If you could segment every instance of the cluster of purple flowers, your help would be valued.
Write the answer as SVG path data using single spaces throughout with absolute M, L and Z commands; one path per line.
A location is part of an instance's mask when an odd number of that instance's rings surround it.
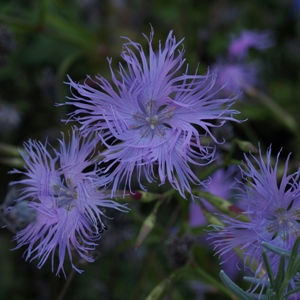
M 97 246 L 101 233 L 105 227 L 103 220 L 104 214 L 102 208 L 109 208 L 127 212 L 127 207 L 110 199 L 117 196 L 122 183 L 123 195 L 132 189 L 132 181 L 136 179 L 141 189 L 146 189 L 143 182 L 151 182 L 158 180 L 160 184 L 168 183 L 186 199 L 186 193 L 193 198 L 192 185 L 202 184 L 191 165 L 206 165 L 215 159 L 215 144 L 223 141 L 217 141 L 212 133 L 211 128 L 222 126 L 226 121 L 237 121 L 233 115 L 239 113 L 232 108 L 237 96 L 220 98 L 215 86 L 217 76 L 214 72 L 205 75 L 187 74 L 182 41 L 177 42 L 171 30 L 163 46 L 160 42 L 157 52 L 152 45 L 154 33 L 152 29 L 148 42 L 148 54 L 146 54 L 141 45 L 128 39 L 121 55 L 125 64 L 120 64 L 118 75 L 111 69 L 111 82 L 98 75 L 93 81 L 90 77 L 82 84 L 69 80 L 72 96 L 66 104 L 71 105 L 76 108 L 70 115 L 69 120 L 79 122 L 80 128 L 73 128 L 67 140 L 64 136 L 59 142 L 60 149 L 56 150 L 47 144 L 31 140 L 25 144 L 22 153 L 25 163 L 25 171 L 13 170 L 25 177 L 11 184 L 22 184 L 18 201 L 29 200 L 29 207 L 35 211 L 34 221 L 16 233 L 17 248 L 27 244 L 26 259 L 39 259 L 40 268 L 50 255 L 54 269 L 54 256 L 58 254 L 58 262 L 57 274 L 64 271 L 64 260 L 67 253 L 74 269 L 80 271 L 74 264 L 74 257 L 80 257 L 90 262 L 95 260 L 91 253 Z M 96 149 L 98 142 L 108 148 L 98 156 Z M 212 139 L 212 146 L 202 141 L 204 137 Z M 97 89 L 89 85 L 90 79 Z M 110 193 L 105 192 L 109 186 Z M 99 160 L 100 155 L 104 160 Z
M 244 31 L 240 37 L 231 41 L 228 56 L 233 63 L 216 68 L 219 72 L 208 73 L 204 75 L 189 74 L 185 62 L 182 40 L 177 41 L 171 30 L 164 45 L 159 42 L 158 50 L 153 49 L 154 30 L 147 38 L 148 55 L 141 45 L 126 38 L 121 56 L 123 60 L 116 75 L 112 68 L 110 59 L 111 82 L 101 76 L 89 77 L 82 83 L 77 83 L 70 78 L 68 83 L 72 95 L 65 104 L 76 108 L 69 115 L 68 121 L 77 122 L 79 128 L 74 126 L 68 136 L 59 139 L 59 150 L 52 148 L 49 144 L 31 140 L 24 144 L 24 149 L 21 153 L 25 163 L 25 170 L 14 170 L 10 173 L 23 175 L 21 179 L 11 183 L 22 187 L 18 192 L 17 203 L 14 210 L 10 208 L 4 212 L 9 217 L 22 215 L 21 227 L 16 230 L 17 249 L 27 244 L 26 259 L 38 259 L 40 268 L 50 256 L 53 271 L 56 253 L 58 257 L 57 275 L 62 271 L 65 275 L 64 265 L 66 254 L 74 270 L 81 272 L 75 264 L 78 257 L 92 263 L 95 259 L 94 253 L 102 233 L 106 228 L 103 220 L 110 209 L 127 212 L 128 207 L 111 199 L 133 192 L 133 181 L 140 189 L 147 190 L 146 184 L 158 181 L 159 185 L 167 184 L 184 198 L 194 198 L 193 188 L 198 185 L 215 195 L 228 199 L 232 190 L 233 167 L 228 169 L 226 176 L 223 170 L 218 170 L 212 177 L 211 183 L 207 186 L 200 180 L 195 167 L 210 164 L 216 157 L 216 144 L 224 142 L 216 139 L 211 129 L 222 126 L 226 121 L 240 122 L 233 116 L 239 112 L 231 108 L 237 98 L 236 90 L 254 84 L 254 73 L 238 64 L 247 58 L 249 48 L 264 50 L 272 45 L 269 33 Z M 256 260 L 260 265 L 255 271 L 259 273 L 262 267 L 262 242 L 266 241 L 275 246 L 290 250 L 300 233 L 298 197 L 300 197 L 299 172 L 288 175 L 288 159 L 281 182 L 277 184 L 279 154 L 273 168 L 271 162 L 271 149 L 268 149 L 266 164 L 259 149 L 259 159 L 245 155 L 246 165 L 241 169 L 244 181 L 238 180 L 241 200 L 248 202 L 245 211 L 249 219 L 248 223 L 227 216 L 222 219 L 224 226 L 215 226 L 211 235 L 218 254 L 222 256 L 234 255 L 233 249 L 239 247 L 243 252 L 245 262 Z M 205 224 L 204 217 L 196 202 L 190 205 L 191 227 Z M 279 261 L 277 256 L 271 255 L 273 272 L 277 271 Z M 215 211 L 213 207 L 203 199 L 198 199 L 207 210 Z M 100 143 L 106 150 L 98 153 L 97 148 Z M 22 214 L 18 213 L 23 206 L 26 211 Z

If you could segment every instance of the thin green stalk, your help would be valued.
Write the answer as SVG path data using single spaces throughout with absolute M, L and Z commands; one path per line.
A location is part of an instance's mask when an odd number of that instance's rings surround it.
M 259 99 L 263 105 L 269 109 L 278 120 L 280 122 L 285 126 L 288 130 L 296 135 L 298 135 L 298 127 L 294 117 L 277 104 L 272 98 L 258 90 L 254 88 L 250 88 L 246 90 L 246 93 L 251 96 Z
M 237 299 L 233 293 L 219 281 L 217 280 L 203 269 L 194 261 L 192 261 L 191 264 L 199 275 L 205 280 L 209 283 L 210 283 L 215 287 L 221 292 L 227 295 L 232 299 Z
M 63 300 L 66 293 L 75 275 L 76 271 L 73 269 L 72 269 L 63 288 L 59 294 L 56 300 Z
M 44 26 L 46 17 L 48 4 L 48 0 L 43 0 L 39 2 L 38 18 L 37 23 L 37 24 L 39 27 L 43 27 Z

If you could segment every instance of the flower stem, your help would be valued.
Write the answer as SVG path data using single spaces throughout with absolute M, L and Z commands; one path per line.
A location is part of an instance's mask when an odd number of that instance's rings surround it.
M 191 261 L 190 263 L 194 268 L 197 273 L 204 279 L 209 283 L 210 283 L 215 287 L 221 292 L 227 295 L 232 299 L 238 299 L 234 294 L 229 291 L 221 282 L 217 280 L 203 269 L 194 261 Z

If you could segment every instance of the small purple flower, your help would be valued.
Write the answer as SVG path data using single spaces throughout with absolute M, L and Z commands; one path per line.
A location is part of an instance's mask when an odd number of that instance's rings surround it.
M 299 15 L 300 9 L 300 1 L 298 0 L 292 0 L 290 4 L 289 15 L 292 19 L 296 19 Z
M 0 103 L 0 133 L 6 133 L 11 131 L 14 129 L 18 128 L 21 122 L 21 117 L 20 113 L 17 109 L 10 105 L 5 103 Z
M 60 147 L 59 152 L 52 148 L 48 149 L 48 144 L 30 140 L 24 144 L 25 151 L 20 152 L 25 162 L 25 171 L 14 170 L 10 173 L 24 174 L 25 178 L 11 184 L 23 184 L 18 201 L 27 200 L 29 204 L 36 212 L 35 221 L 31 223 L 24 229 L 18 232 L 15 237 L 18 244 L 16 249 L 28 244 L 26 259 L 39 259 L 38 267 L 41 268 L 50 255 L 52 263 L 52 271 L 54 268 L 54 255 L 57 250 L 58 260 L 57 276 L 61 270 L 64 273 L 64 266 L 65 256 L 68 255 L 72 266 L 76 271 L 81 272 L 73 263 L 73 256 L 77 253 L 83 259 L 89 262 L 94 262 L 91 252 L 96 248 L 102 230 L 105 226 L 102 220 L 104 214 L 101 208 L 112 208 L 121 211 L 128 211 L 127 207 L 110 200 L 103 186 L 99 188 L 99 183 L 97 166 L 92 157 L 97 140 L 92 135 L 82 138 L 77 129 L 73 129 L 69 142 L 66 142 L 64 137 L 59 141 Z
M 216 88 L 220 90 L 219 94 L 227 97 L 233 95 L 240 93 L 240 91 L 246 90 L 254 86 L 257 82 L 257 71 L 254 65 L 250 64 L 242 63 L 234 63 L 222 61 L 217 62 L 212 68 L 217 74 L 216 83 Z
M 300 234 L 300 196 L 299 171 L 291 175 L 287 175 L 289 158 L 287 159 L 281 181 L 277 182 L 278 175 L 279 153 L 274 167 L 272 167 L 271 160 L 271 147 L 267 150 L 266 164 L 259 148 L 259 160 L 252 155 L 250 156 L 254 159 L 254 163 L 245 155 L 246 162 L 245 169 L 241 169 L 243 176 L 246 181 L 243 185 L 241 197 L 246 198 L 248 203 L 247 214 L 250 221 L 249 223 L 227 217 L 223 218 L 224 227 L 220 226 L 214 226 L 216 230 L 210 234 L 217 249 L 217 253 L 222 256 L 237 247 L 243 252 L 244 262 L 248 260 L 251 262 L 255 259 L 260 263 L 257 269 L 253 270 L 258 274 L 263 264 L 262 257 L 263 248 L 261 244 L 264 241 L 273 245 L 287 250 L 291 250 L 296 239 Z M 277 270 L 279 261 L 279 256 L 271 253 L 268 254 L 274 274 Z
M 239 58 L 245 58 L 247 57 L 249 48 L 253 48 L 261 51 L 271 47 L 274 44 L 271 33 L 268 31 L 264 31 L 260 32 L 252 30 L 243 30 L 239 37 L 234 37 L 230 43 L 228 51 L 229 57 L 234 58 L 232 57 Z
M 144 189 L 140 180 L 143 175 L 149 183 L 158 177 L 161 184 L 168 180 L 172 186 L 184 197 L 184 191 L 191 193 L 190 183 L 202 184 L 191 168 L 189 164 L 203 165 L 209 163 L 214 157 L 215 148 L 201 143 L 201 138 L 208 135 L 216 142 L 210 128 L 223 125 L 226 120 L 237 121 L 233 116 L 237 111 L 230 109 L 236 97 L 219 99 L 212 89 L 215 82 L 215 74 L 208 74 L 204 76 L 180 73 L 185 61 L 183 49 L 178 49 L 183 40 L 177 42 L 171 31 L 168 36 L 164 48 L 160 43 L 158 51 L 152 49 L 153 30 L 148 40 L 149 48 L 149 54 L 145 53 L 141 45 L 130 40 L 124 44 L 124 50 L 121 55 L 125 62 L 126 66 L 120 65 L 119 74 L 121 78 L 117 79 L 113 71 L 111 70 L 113 85 L 102 77 L 96 77 L 95 85 L 99 85 L 99 90 L 89 86 L 86 82 L 82 84 L 75 83 L 71 79 L 69 84 L 73 91 L 73 96 L 67 104 L 73 105 L 78 108 L 71 114 L 71 119 L 76 120 L 81 124 L 81 129 L 85 134 L 94 131 L 99 131 L 103 142 L 108 148 L 104 161 L 110 163 L 105 172 L 111 172 L 107 179 L 112 183 L 112 193 L 117 190 L 121 181 L 125 180 L 125 185 L 131 189 L 131 179 L 135 171 L 140 186 Z
M 205 189 L 210 193 L 217 196 L 222 198 L 228 200 L 232 197 L 237 188 L 236 183 L 235 176 L 237 172 L 238 168 L 235 166 L 231 166 L 227 169 L 219 169 L 215 172 L 213 174 L 209 183 Z M 195 201 L 189 204 L 189 224 L 192 228 L 207 225 L 207 221 L 205 217 L 199 204 Z M 232 279 L 236 278 L 239 272 L 236 266 L 238 263 L 238 257 L 234 251 L 230 251 L 223 256 L 222 259 L 223 268 L 227 275 Z M 218 211 L 214 206 L 204 199 L 199 199 L 207 211 L 214 212 Z M 207 239 L 206 233 L 201 240 L 203 244 L 208 244 Z M 226 261 L 230 258 L 230 263 Z
M 234 185 L 236 184 L 235 177 L 237 170 L 237 166 L 232 166 L 227 169 L 219 169 L 215 172 L 213 174 L 205 190 L 214 195 L 227 200 L 232 197 L 235 190 Z M 197 201 L 195 201 L 190 203 L 189 208 L 189 224 L 191 227 L 195 227 L 207 225 L 207 221 Z M 216 208 L 214 206 L 204 199 L 198 200 L 201 201 L 203 206 L 210 212 L 216 212 Z

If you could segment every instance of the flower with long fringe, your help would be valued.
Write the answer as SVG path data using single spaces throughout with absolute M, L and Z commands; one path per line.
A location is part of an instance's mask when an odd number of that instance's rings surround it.
M 214 230 L 210 234 L 216 249 L 216 253 L 221 256 L 238 247 L 243 253 L 244 261 L 245 265 L 250 262 L 251 269 L 258 275 L 262 268 L 263 264 L 262 255 L 263 249 L 262 242 L 266 242 L 270 244 L 287 250 L 291 250 L 295 241 L 300 234 L 300 196 L 299 171 L 292 174 L 288 175 L 288 166 L 289 156 L 286 161 L 281 181 L 277 181 L 278 177 L 279 153 L 273 168 L 271 161 L 271 147 L 267 150 L 266 163 L 259 148 L 259 158 L 245 155 L 246 165 L 241 169 L 243 177 L 246 181 L 242 186 L 240 196 L 248 201 L 247 211 L 244 213 L 249 217 L 249 222 L 244 222 L 240 220 L 224 216 L 221 220 L 225 226 L 214 226 Z M 279 260 L 279 256 L 271 252 L 268 254 L 274 275 L 278 268 Z
M 11 183 L 23 185 L 19 191 L 20 195 L 17 201 L 27 200 L 30 207 L 35 210 L 35 219 L 24 229 L 17 232 L 15 239 L 18 244 L 15 250 L 27 244 L 26 260 L 40 259 L 37 267 L 41 268 L 50 256 L 52 263 L 52 272 L 54 268 L 54 259 L 57 251 L 58 259 L 57 276 L 61 271 L 65 274 L 64 268 L 65 256 L 69 257 L 71 265 L 76 271 L 81 272 L 73 263 L 74 257 L 80 258 L 92 263 L 95 259 L 92 254 L 98 245 L 98 241 L 105 226 L 102 219 L 105 215 L 102 209 L 115 209 L 121 211 L 128 211 L 127 207 L 112 200 L 105 192 L 105 186 L 99 186 L 99 170 L 92 156 L 94 151 L 97 140 L 92 134 L 82 138 L 76 127 L 69 136 L 69 142 L 63 137 L 59 142 L 60 150 L 58 151 L 51 147 L 47 142 L 44 144 L 40 142 L 31 140 L 24 144 L 25 151 L 20 152 L 25 162 L 25 171 L 13 170 L 11 173 L 24 175 L 23 179 Z
M 204 165 L 214 160 L 215 147 L 203 144 L 201 138 L 208 135 L 216 142 L 210 128 L 223 125 L 225 121 L 237 121 L 233 116 L 237 111 L 231 109 L 236 97 L 222 99 L 218 98 L 212 89 L 215 83 L 216 74 L 209 74 L 202 76 L 194 74 L 180 73 L 185 61 L 184 56 L 184 49 L 179 49 L 182 41 L 177 42 L 171 30 L 163 47 L 160 42 L 158 51 L 154 50 L 152 44 L 154 33 L 152 29 L 150 36 L 147 40 L 149 47 L 147 55 L 141 45 L 128 39 L 121 56 L 124 60 L 126 67 L 120 64 L 118 80 L 112 68 L 111 73 L 113 85 L 101 76 L 97 76 L 94 82 L 90 77 L 82 84 L 76 83 L 70 79 L 69 83 L 73 96 L 66 104 L 75 106 L 76 110 L 71 113 L 70 119 L 78 121 L 84 134 L 96 131 L 101 133 L 102 141 L 107 147 L 105 162 L 110 162 L 105 172 L 110 172 L 108 179 L 112 184 L 112 192 L 118 191 L 121 180 L 125 182 L 125 187 L 131 188 L 131 179 L 135 171 L 140 188 L 146 189 L 141 182 L 143 175 L 148 182 L 154 182 L 158 176 L 161 185 L 167 181 L 185 198 L 184 192 L 192 193 L 191 184 L 202 184 L 191 168 L 189 164 Z M 94 84 L 99 90 L 89 85 Z

